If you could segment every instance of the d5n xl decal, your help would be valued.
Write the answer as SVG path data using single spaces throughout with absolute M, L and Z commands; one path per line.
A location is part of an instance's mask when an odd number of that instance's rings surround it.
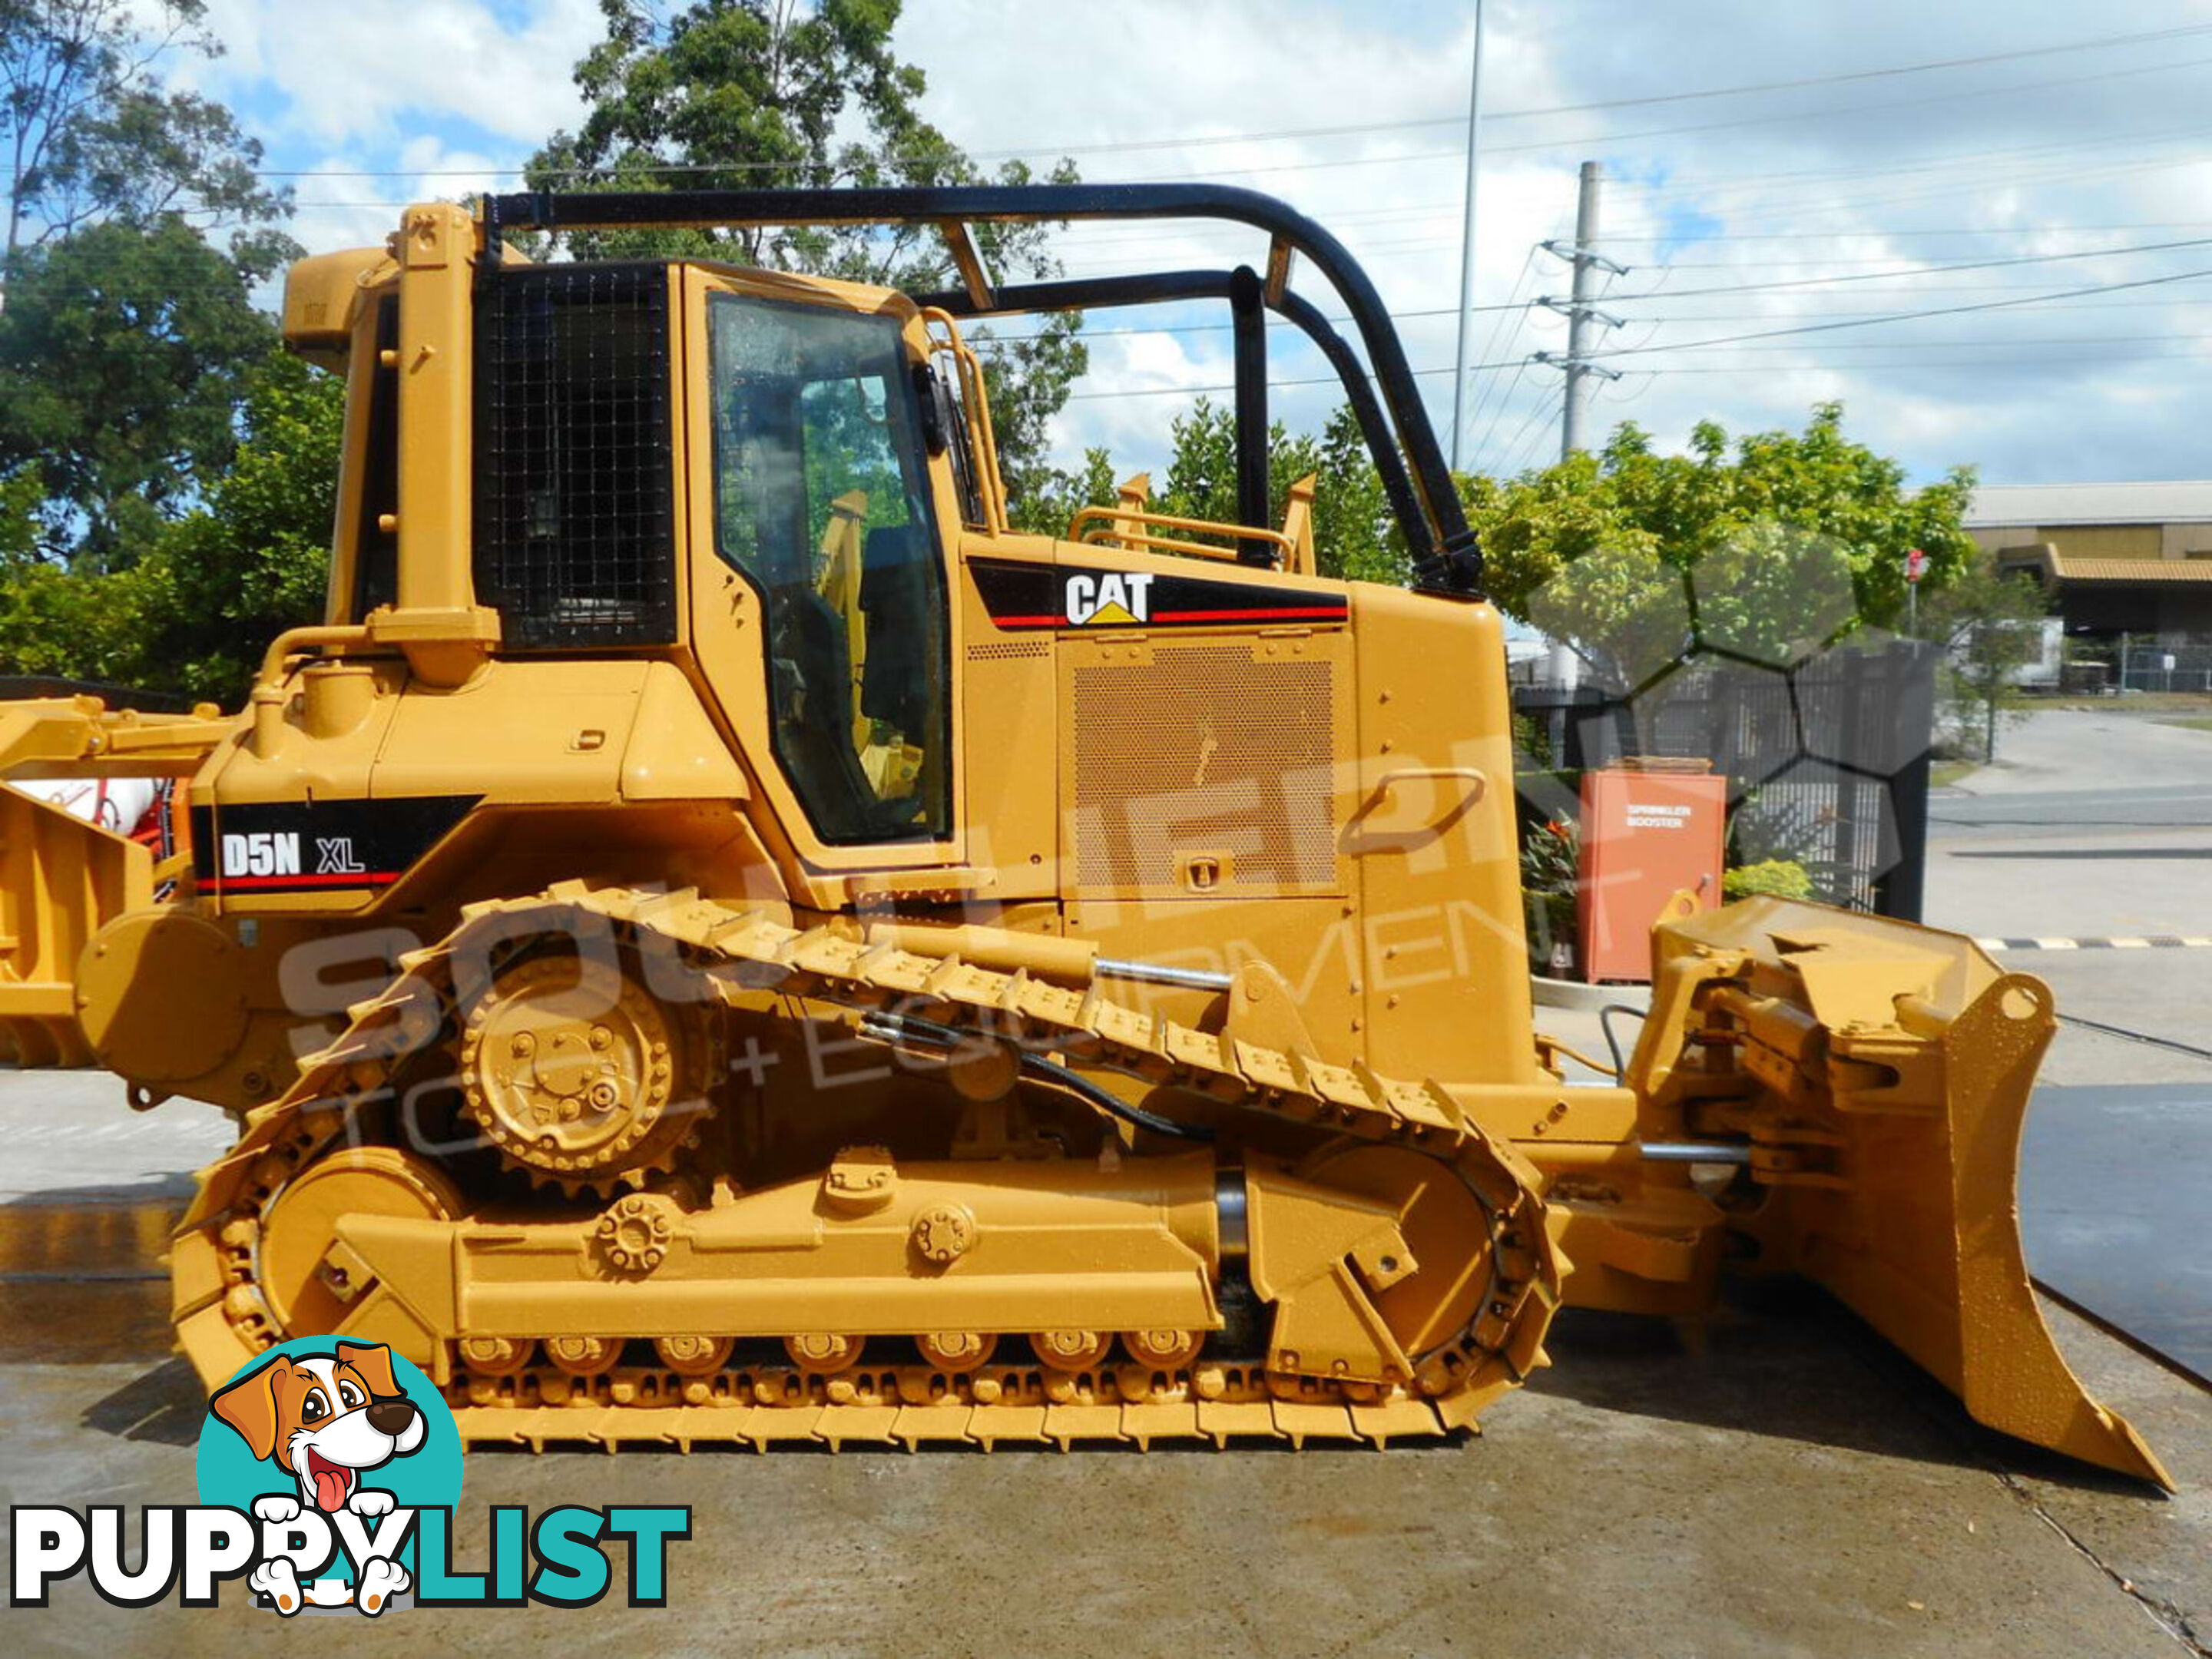
M 193 842 L 198 878 L 203 893 L 247 895 L 382 888 L 392 884 L 483 799 L 474 794 L 329 802 L 225 805 L 218 812 L 194 808 Z

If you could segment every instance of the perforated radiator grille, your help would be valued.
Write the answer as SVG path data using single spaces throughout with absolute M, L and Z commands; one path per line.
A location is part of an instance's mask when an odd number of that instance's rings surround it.
M 1224 850 L 1224 888 L 1331 887 L 1337 882 L 1337 826 L 1333 813 L 1332 765 L 1335 756 L 1335 664 L 1327 659 L 1280 660 L 1261 657 L 1248 645 L 1159 648 L 1149 661 L 1077 665 L 1070 676 L 1073 807 L 1078 882 L 1087 888 L 1164 890 L 1179 886 L 1178 854 Z

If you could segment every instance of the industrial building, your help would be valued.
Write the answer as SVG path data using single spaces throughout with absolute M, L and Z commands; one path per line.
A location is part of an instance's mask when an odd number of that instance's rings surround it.
M 2174 482 L 1984 486 L 1974 491 L 1966 525 L 1979 545 L 1996 554 L 2001 569 L 2033 572 L 2047 583 L 2069 635 L 2117 640 L 2124 635 L 2143 645 L 2184 647 L 2212 637 L 2212 480 Z

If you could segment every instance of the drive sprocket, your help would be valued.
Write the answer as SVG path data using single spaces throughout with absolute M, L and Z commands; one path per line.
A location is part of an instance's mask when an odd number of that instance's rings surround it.
M 461 1024 L 459 1077 L 464 1109 L 510 1165 L 572 1194 L 587 1189 L 605 1194 L 621 1185 L 641 1185 L 653 1172 L 671 1169 L 677 1149 L 695 1133 L 704 1103 L 699 1083 L 703 1042 L 696 1023 L 643 989 L 624 965 L 596 954 L 532 955 L 506 968 L 467 1007 Z

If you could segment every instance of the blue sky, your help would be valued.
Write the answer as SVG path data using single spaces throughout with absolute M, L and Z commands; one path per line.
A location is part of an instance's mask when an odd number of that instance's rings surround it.
M 1563 322 L 1527 302 L 1566 287 L 1564 269 L 1534 244 L 1571 230 L 1577 164 L 1596 158 L 1607 167 L 1603 246 L 1631 271 L 1609 283 L 1622 380 L 1602 389 L 1594 421 L 1637 420 L 1673 445 L 1701 417 L 1741 429 L 1797 423 L 1814 402 L 1841 398 L 1854 430 L 1926 477 L 1963 461 L 1992 482 L 2211 476 L 2205 321 L 2212 246 L 2152 247 L 2212 238 L 2212 125 L 2191 115 L 2212 89 L 2212 3 L 2119 0 L 2091 9 L 2057 0 L 1862 0 L 1850 7 L 1729 0 L 1488 0 L 1477 300 L 1477 361 L 1467 439 L 1476 465 L 1511 471 L 1556 449 L 1558 376 L 1527 359 L 1563 347 Z M 1210 177 L 1276 191 L 1334 226 L 1376 276 L 1438 413 L 1449 406 L 1471 5 L 1119 0 L 1112 8 L 980 0 L 908 0 L 897 41 L 929 75 L 927 112 L 971 152 L 1075 156 L 1089 178 Z M 405 201 L 494 185 L 579 109 L 569 71 L 601 27 L 596 0 L 209 0 L 228 56 L 191 77 L 235 106 L 279 171 L 299 173 L 296 235 L 316 250 L 378 240 Z M 1065 457 L 1104 442 L 1126 471 L 1158 464 L 1166 422 L 1228 373 L 1225 331 L 1162 331 L 1219 319 L 1150 313 L 1097 319 L 1094 380 L 1055 434 Z M 1094 226 L 1069 233 L 1062 252 L 1072 271 L 1252 258 L 1258 249 L 1231 234 Z M 1285 387 L 1277 410 L 1294 425 L 1318 424 L 1333 401 L 1322 389 Z M 1276 373 L 1299 380 L 1321 365 L 1285 338 Z

